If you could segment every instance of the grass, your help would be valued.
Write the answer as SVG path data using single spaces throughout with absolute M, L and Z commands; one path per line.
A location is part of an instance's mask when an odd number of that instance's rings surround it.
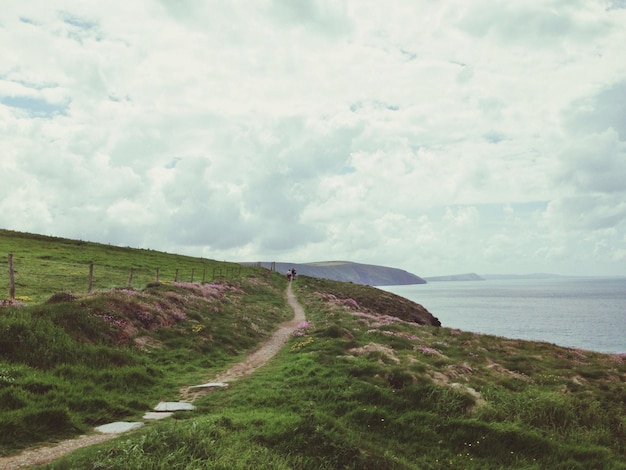
M 195 400 L 196 411 L 152 424 L 103 444 L 78 451 L 45 467 L 52 469 L 184 468 L 361 469 L 626 469 L 626 362 L 623 355 L 609 355 L 418 324 L 405 315 L 416 307 L 395 298 L 376 298 L 380 290 L 300 276 L 293 286 L 309 320 L 270 363 L 250 377 Z M 261 271 L 217 286 L 151 284 L 140 290 L 116 289 L 72 300 L 0 310 L 0 330 L 7 341 L 18 336 L 34 351 L 12 348 L 0 356 L 0 436 L 3 452 L 81 432 L 98 423 L 138 416 L 160 399 L 175 398 L 179 386 L 197 382 L 232 363 L 270 334 L 276 324 L 290 315 L 283 296 L 284 277 Z
M 264 272 L 253 278 L 243 278 L 218 284 L 151 284 L 142 290 L 114 289 L 64 301 L 0 309 L 0 456 L 34 444 L 76 435 L 97 425 L 118 420 L 137 419 L 162 400 L 177 400 L 179 387 L 203 381 L 240 357 L 270 335 L 277 324 L 287 319 L 292 314 L 283 299 L 285 281 L 279 276 Z M 248 288 L 258 302 L 243 309 Z
M 328 301 L 329 288 L 337 294 L 346 295 L 342 285 L 301 277 L 294 286 L 310 322 L 270 364 L 250 378 L 233 383 L 229 389 L 199 398 L 197 414 L 171 422 L 158 424 L 118 440 L 79 452 L 48 467 L 56 469 L 83 468 L 207 468 L 390 469 L 507 468 L 553 469 L 626 468 L 626 423 L 623 415 L 626 404 L 626 366 L 623 357 L 568 349 L 543 343 L 531 343 L 399 321 L 378 321 L 342 301 Z M 591 370 L 605 372 L 592 378 L 582 374 Z M 527 367 L 532 355 L 535 366 Z
M 89 286 L 89 264 L 94 264 L 93 290 L 103 290 L 119 287 L 128 287 L 131 269 L 132 273 L 131 287 L 141 288 L 147 284 L 157 280 L 157 267 L 160 281 L 192 282 L 192 275 L 194 282 L 210 282 L 224 278 L 230 279 L 255 273 L 257 269 L 236 264 L 142 249 L 138 249 L 11 231 L 0 229 L 0 285 L 7 285 L 6 290 L 0 293 L 0 300 L 9 298 L 8 256 L 12 252 L 15 275 L 16 298 L 28 304 L 45 301 L 52 295 L 63 291 L 81 294 L 87 293 Z

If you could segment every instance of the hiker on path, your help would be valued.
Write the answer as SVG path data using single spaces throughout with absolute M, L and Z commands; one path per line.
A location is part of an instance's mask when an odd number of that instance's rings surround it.
M 292 278 L 292 269 L 289 269 L 286 274 L 287 276 L 288 281 L 291 282 Z
M 291 279 L 294 280 L 295 280 L 296 276 L 296 270 L 293 268 L 291 268 Z

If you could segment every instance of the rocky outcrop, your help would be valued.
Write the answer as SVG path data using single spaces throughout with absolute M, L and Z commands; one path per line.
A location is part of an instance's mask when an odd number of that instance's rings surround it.
M 343 283 L 325 279 L 316 279 L 307 277 L 302 280 L 310 288 L 318 292 L 324 299 L 347 306 L 354 309 L 379 315 L 389 315 L 405 321 L 427 326 L 441 326 L 441 322 L 424 307 L 417 303 L 398 295 L 369 286 L 350 283 Z

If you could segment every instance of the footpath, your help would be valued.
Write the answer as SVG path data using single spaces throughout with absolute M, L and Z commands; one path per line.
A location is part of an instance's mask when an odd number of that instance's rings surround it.
M 208 383 L 186 387 L 180 390 L 182 400 L 177 402 L 161 402 L 155 406 L 153 410 L 146 412 L 141 421 L 133 422 L 116 422 L 103 425 L 94 429 L 95 433 L 85 435 L 72 439 L 62 441 L 54 445 L 29 449 L 17 455 L 0 458 L 0 469 L 10 470 L 27 468 L 36 465 L 43 465 L 70 453 L 75 450 L 112 439 L 121 434 L 143 426 L 146 421 L 157 420 L 167 418 L 177 411 L 191 411 L 195 408 L 192 403 L 195 399 L 215 389 L 228 387 L 228 383 L 247 376 L 266 363 L 283 347 L 300 322 L 305 321 L 305 312 L 296 299 L 290 281 L 286 291 L 286 298 L 294 313 L 294 317 L 289 321 L 282 323 L 269 339 L 259 348 L 246 356 L 242 362 L 237 363 Z

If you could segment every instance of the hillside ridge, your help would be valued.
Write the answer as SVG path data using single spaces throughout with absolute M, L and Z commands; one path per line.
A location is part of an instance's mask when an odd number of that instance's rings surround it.
M 241 264 L 260 266 L 283 273 L 289 269 L 294 268 L 298 274 L 305 275 L 312 277 L 372 286 L 409 285 L 427 283 L 424 279 L 412 273 L 398 268 L 347 261 L 320 261 L 318 262 L 300 263 L 278 262 L 250 262 Z

